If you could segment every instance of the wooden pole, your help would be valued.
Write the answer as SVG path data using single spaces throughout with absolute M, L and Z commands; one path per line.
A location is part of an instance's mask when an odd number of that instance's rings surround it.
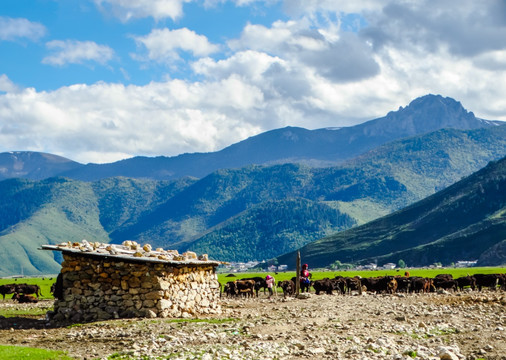
M 299 296 L 300 288 L 300 270 L 301 264 L 300 251 L 297 252 L 296 267 L 296 289 L 295 296 L 297 297 Z

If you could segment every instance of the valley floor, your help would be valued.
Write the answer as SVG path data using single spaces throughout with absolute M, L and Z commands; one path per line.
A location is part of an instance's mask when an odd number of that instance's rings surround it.
M 277 359 L 485 359 L 506 359 L 506 291 L 484 291 L 452 294 L 410 294 L 346 296 L 336 295 L 311 295 L 306 299 L 284 299 L 281 295 L 269 300 L 263 292 L 258 299 L 222 299 L 222 315 L 193 320 L 183 319 L 126 319 L 58 327 L 48 327 L 45 319 L 22 317 L 0 318 L 0 344 L 25 346 L 68 351 L 68 355 L 80 359 L 105 359 L 115 353 L 115 359 Z M 35 305 L 18 304 L 6 299 L 0 302 L 0 309 L 27 307 L 51 307 L 52 302 L 42 301 Z

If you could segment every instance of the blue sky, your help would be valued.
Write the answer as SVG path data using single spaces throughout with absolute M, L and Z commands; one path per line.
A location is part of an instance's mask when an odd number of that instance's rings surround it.
M 478 116 L 493 120 L 506 120 L 506 2 L 502 0 L 482 2 L 467 0 L 448 0 L 435 2 L 427 0 L 374 1 L 308 0 L 2 0 L 0 7 L 0 151 L 32 150 L 53 153 L 81 162 L 109 162 L 138 155 L 171 156 L 186 152 L 214 151 L 261 132 L 290 125 L 309 128 L 348 126 L 381 116 L 427 93 L 453 97 Z

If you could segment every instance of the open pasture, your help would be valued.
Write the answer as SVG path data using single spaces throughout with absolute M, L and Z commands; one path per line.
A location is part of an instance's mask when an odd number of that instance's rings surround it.
M 450 274 L 455 278 L 468 275 L 480 274 L 506 273 L 506 267 L 473 267 L 471 268 L 445 268 L 429 269 L 417 268 L 385 270 L 364 270 L 332 271 L 310 270 L 312 276 L 312 280 L 319 280 L 325 278 L 333 278 L 337 276 L 350 277 L 359 276 L 364 277 L 374 277 L 392 275 L 403 275 L 407 271 L 412 276 L 428 277 L 432 278 L 439 274 Z M 228 277 L 229 273 L 219 274 L 218 279 L 222 285 L 229 281 L 253 277 L 264 277 L 269 274 L 275 277 L 276 281 L 288 280 L 295 276 L 295 271 L 288 271 L 286 272 L 272 273 L 266 272 L 234 273 L 235 277 Z

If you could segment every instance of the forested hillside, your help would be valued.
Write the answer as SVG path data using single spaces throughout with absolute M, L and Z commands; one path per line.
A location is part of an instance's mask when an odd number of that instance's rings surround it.
M 480 265 L 498 265 L 506 263 L 506 254 L 497 251 L 499 246 L 503 248 L 506 235 L 506 157 L 496 162 L 492 162 L 485 168 L 449 187 L 425 199 L 394 213 L 358 227 L 332 235 L 307 245 L 300 250 L 302 258 L 314 266 L 326 266 L 336 261 L 344 263 L 364 263 L 377 262 L 381 264 L 402 260 L 410 266 L 422 266 L 437 263 L 449 264 L 461 260 L 480 260 Z M 294 264 L 296 254 L 293 252 L 277 258 L 279 262 L 285 264 Z M 495 252 L 495 256 L 491 256 L 490 252 Z

